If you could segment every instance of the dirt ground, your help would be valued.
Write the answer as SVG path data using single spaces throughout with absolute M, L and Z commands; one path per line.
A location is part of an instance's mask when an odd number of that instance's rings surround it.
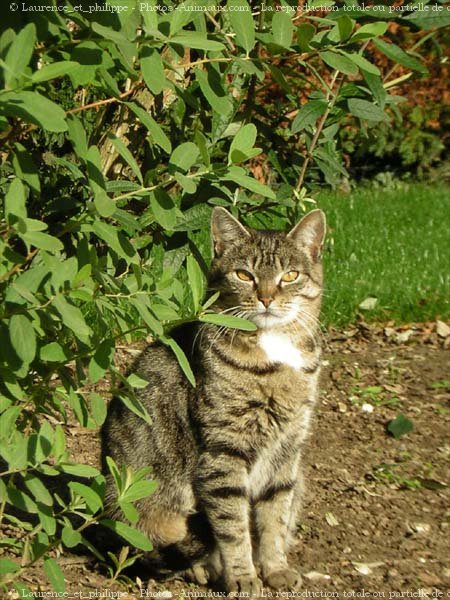
M 450 513 L 449 494 L 450 472 L 449 337 L 436 333 L 436 324 L 372 327 L 362 324 L 346 332 L 331 332 L 327 336 L 321 395 L 311 436 L 305 452 L 307 492 L 296 544 L 291 553 L 291 561 L 303 575 L 303 585 L 289 594 L 281 594 L 265 589 L 263 595 L 269 598 L 284 597 L 312 598 L 325 597 L 354 598 L 450 598 Z M 112 582 L 104 568 L 93 558 L 66 552 L 57 559 L 64 571 L 68 598 L 212 597 L 212 592 L 178 579 L 157 583 L 145 572 Z M 77 460 L 98 465 L 99 443 L 93 431 L 70 428 L 70 445 Z M 413 430 L 397 438 L 388 432 L 387 424 L 401 414 L 413 423 Z M 31 590 L 49 590 L 39 566 L 24 579 Z

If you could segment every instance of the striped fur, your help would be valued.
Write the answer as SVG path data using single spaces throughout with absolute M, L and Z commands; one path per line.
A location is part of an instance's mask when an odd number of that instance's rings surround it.
M 209 282 L 210 290 L 222 292 L 213 308 L 214 312 L 242 316 L 254 321 L 258 328 L 254 333 L 223 329 L 208 324 L 184 326 L 173 333 L 190 358 L 197 382 L 195 390 L 187 383 L 175 359 L 167 348 L 159 344 L 149 346 L 137 360 L 134 371 L 150 382 L 139 394 L 152 419 L 151 427 L 133 414 L 117 398 L 112 401 L 103 430 L 103 456 L 111 455 L 116 462 L 137 468 L 150 464 L 159 485 L 155 494 L 138 502 L 141 517 L 138 526 L 148 534 L 159 548 L 171 547 L 186 554 L 197 555 L 203 551 L 207 554 L 190 569 L 199 582 L 220 577 L 228 591 L 239 591 L 258 596 L 263 582 L 277 588 L 289 588 L 299 582 L 298 574 L 289 567 L 286 554 L 295 529 L 303 489 L 301 449 L 307 435 L 316 397 L 321 353 L 318 326 L 322 287 L 321 248 L 325 231 L 324 215 L 320 210 L 309 213 L 290 233 L 247 230 L 224 209 L 215 208 L 212 220 L 214 255 Z M 194 534 L 189 525 L 195 515 L 202 516 L 207 524 L 201 531 Z M 113 514 L 115 492 L 111 479 L 107 475 L 107 498 Z M 291 278 L 299 274 L 295 281 L 281 281 L 287 272 Z

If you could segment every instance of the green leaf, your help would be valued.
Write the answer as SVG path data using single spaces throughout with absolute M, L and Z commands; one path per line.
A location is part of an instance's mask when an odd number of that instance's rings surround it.
M 9 188 L 4 200 L 4 208 L 5 218 L 10 225 L 15 220 L 10 218 L 11 215 L 19 218 L 26 219 L 27 215 L 26 206 L 26 197 L 25 188 L 22 182 L 19 178 L 14 178 Z
M 163 149 L 166 153 L 170 154 L 172 150 L 171 143 L 169 139 L 163 131 L 162 129 L 151 116 L 149 113 L 139 106 L 133 103 L 125 103 L 139 118 L 142 123 L 147 129 L 150 135 L 150 140 Z
M 130 300 L 130 303 L 135 306 L 144 322 L 148 325 L 152 332 L 158 335 L 163 335 L 163 328 L 161 324 L 153 315 L 150 311 L 148 306 L 147 306 L 146 302 L 142 296 L 138 296 Z
M 308 7 L 310 11 L 316 9 L 321 10 L 332 7 L 335 3 L 335 1 L 333 0 L 312 0 L 308 3 Z
M 390 59 L 412 70 L 418 71 L 419 73 L 426 74 L 428 73 L 428 69 L 415 58 L 411 56 L 394 44 L 385 42 L 386 41 L 377 39 L 373 43 L 378 49 Z
M 6 69 L 4 71 L 5 86 L 7 89 L 14 86 L 15 79 L 20 79 L 24 74 L 24 70 L 28 65 L 32 56 L 36 39 L 36 28 L 34 23 L 29 23 L 23 27 L 15 37 L 9 48 L 5 58 Z
M 118 501 L 118 505 L 127 520 L 133 525 L 137 523 L 139 519 L 139 513 L 135 507 L 129 502 L 122 500 Z
M 446 27 L 450 25 L 450 14 L 448 14 L 448 6 L 436 4 L 427 6 L 428 11 L 418 10 L 411 14 L 402 18 L 407 21 L 424 30 L 436 29 Z M 437 12 L 433 11 L 433 6 L 438 6 L 442 9 Z
M 69 548 L 73 548 L 82 543 L 82 537 L 80 533 L 72 528 L 70 525 L 66 525 L 62 530 L 61 534 L 61 538 L 64 545 Z
M 40 83 L 46 81 L 55 79 L 66 75 L 73 71 L 80 66 L 79 63 L 72 61 L 61 61 L 45 65 L 41 68 L 33 73 L 31 80 L 34 83 Z
M 156 220 L 165 230 L 172 230 L 175 225 L 178 215 L 178 211 L 171 197 L 163 190 L 160 189 L 150 193 L 150 206 Z
M 363 25 L 355 32 L 351 38 L 351 42 L 370 39 L 381 36 L 387 31 L 388 23 L 381 21 L 370 23 Z
M 197 312 L 200 307 L 200 303 L 203 296 L 203 275 L 201 270 L 196 260 L 192 255 L 188 255 L 187 260 L 187 270 L 189 283 L 192 296 L 194 304 L 194 311 Z
M 18 314 L 12 316 L 9 322 L 9 334 L 12 345 L 18 357 L 26 364 L 30 364 L 36 355 L 36 334 L 30 320 L 24 315 Z
M 68 486 L 75 494 L 80 496 L 85 500 L 86 505 L 93 514 L 102 508 L 103 504 L 102 500 L 95 490 L 90 487 L 81 483 L 77 482 L 69 482 Z
M 103 519 L 99 523 L 107 527 L 122 537 L 131 544 L 141 550 L 148 551 L 152 551 L 153 546 L 149 539 L 143 533 L 124 523 L 107 519 Z
M 121 500 L 124 500 L 128 502 L 134 502 L 140 499 L 150 496 L 157 488 L 157 482 L 148 480 L 142 480 L 134 483 L 129 487 L 121 497 Z
M 91 405 L 91 410 L 92 416 L 94 420 L 98 427 L 102 426 L 106 418 L 107 412 L 107 404 L 105 399 L 96 392 L 92 392 L 89 396 L 90 401 Z
M 230 180 L 247 189 L 263 196 L 271 199 L 275 199 L 275 195 L 273 191 L 267 186 L 261 183 L 255 179 L 246 175 L 243 170 L 238 167 L 230 167 L 225 175 L 221 178 L 225 180 Z
M 414 429 L 413 422 L 407 418 L 402 413 L 394 419 L 389 422 L 387 428 L 390 433 L 397 439 L 410 432 Z
M 144 45 L 141 50 L 140 61 L 142 73 L 145 82 L 150 91 L 155 95 L 160 94 L 166 86 L 169 86 L 165 76 L 162 59 L 160 53 L 155 49 Z
M 387 117 L 383 110 L 374 104 L 368 101 L 362 99 L 356 98 L 350 98 L 348 101 L 348 107 L 350 112 L 358 118 L 370 121 L 377 122 L 387 120 Z
M 199 69 L 195 69 L 195 74 L 201 90 L 207 101 L 215 112 L 226 117 L 233 111 L 233 105 L 227 93 L 222 86 L 222 82 L 217 82 L 213 89 L 209 82 L 208 75 L 205 71 Z
M 96 235 L 106 243 L 119 257 L 124 259 L 128 262 L 134 264 L 139 264 L 139 258 L 135 250 L 129 241 L 120 230 L 120 229 L 102 221 L 95 221 L 92 226 L 93 229 Z
M 330 66 L 334 69 L 336 69 L 347 75 L 358 75 L 358 69 L 357 65 L 344 55 L 340 54 L 330 51 L 324 51 L 319 53 L 320 56 L 326 64 Z
M 307 23 L 302 23 L 297 28 L 297 40 L 299 45 L 302 52 L 307 52 L 311 50 L 310 41 L 314 37 L 316 30 L 313 24 Z
M 192 48 L 209 51 L 221 51 L 226 47 L 220 42 L 209 40 L 204 33 L 193 31 L 183 31 L 170 38 L 170 43 L 174 43 L 188 48 Z
M 28 473 L 24 478 L 24 482 L 29 491 L 30 491 L 36 500 L 36 501 L 40 502 L 46 506 L 53 506 L 53 499 L 51 495 L 46 487 L 41 480 L 32 474 Z
M 24 91 L 7 93 L 2 95 L 2 105 L 0 105 L 0 112 L 3 110 L 6 114 L 18 117 L 28 122 L 36 124 L 46 130 L 53 132 L 62 132 L 67 130 L 66 116 L 64 110 L 57 104 L 53 102 L 36 92 Z
M 54 306 L 60 315 L 64 324 L 73 331 L 76 336 L 80 341 L 85 342 L 87 341 L 92 332 L 91 328 L 87 325 L 83 316 L 79 308 L 67 302 L 63 296 L 57 295 L 53 302 Z
M 85 160 L 88 152 L 88 147 L 86 133 L 85 129 L 79 118 L 72 114 L 68 116 L 67 120 L 68 128 L 68 136 L 72 143 L 76 153 L 80 159 Z
M 290 16 L 285 12 L 280 11 L 275 13 L 272 19 L 272 30 L 273 36 L 275 43 L 282 47 L 289 48 L 292 42 L 292 35 L 295 28 L 292 21 Z
M 61 241 L 55 237 L 45 233 L 38 231 L 28 231 L 21 235 L 22 239 L 30 245 L 34 246 L 37 248 L 51 252 L 58 252 L 63 251 L 64 247 Z
M 257 130 L 254 124 L 245 124 L 238 132 L 231 143 L 228 155 L 229 164 L 243 161 L 254 155 L 253 151 L 253 147 L 255 143 L 257 134 Z M 256 149 L 259 154 L 260 149 Z
M 15 573 L 20 570 L 20 564 L 16 562 L 9 559 L 5 559 L 3 558 L 1 559 L 0 560 L 0 575 L 10 574 L 11 573 Z
M 122 140 L 112 134 L 109 134 L 108 137 L 118 152 L 130 167 L 134 173 L 137 177 L 142 186 L 143 184 L 143 180 L 142 176 L 141 171 L 137 162 L 128 148 Z M 114 206 L 115 209 L 115 203 Z
M 96 350 L 89 363 L 88 371 L 89 373 L 89 378 L 92 383 L 97 383 L 104 375 L 106 371 L 110 366 L 112 362 L 114 354 L 114 340 L 108 339 L 101 342 L 101 343 Z
M 112 41 L 119 45 L 126 45 L 129 43 L 126 37 L 120 32 L 115 30 L 111 27 L 107 27 L 100 24 L 94 21 L 93 21 L 91 25 L 93 31 L 97 33 L 102 37 Z
M 341 51 L 341 53 L 347 57 L 347 58 L 353 62 L 362 70 L 373 75 L 380 75 L 380 71 L 377 66 L 373 64 L 363 57 L 362 55 L 354 53 L 348 53 Z
M 21 144 L 17 142 L 14 146 L 13 165 L 16 175 L 26 183 L 37 196 L 41 191 L 38 168 L 32 159 L 28 150 Z
M 101 160 L 100 153 L 97 147 L 92 145 L 87 152 L 86 157 L 89 183 L 94 195 L 94 204 L 101 217 L 109 217 L 113 215 L 116 210 L 116 203 L 107 195 L 105 182 L 101 168 Z
M 382 81 L 381 76 L 376 75 L 369 73 L 363 69 L 361 69 L 363 75 L 365 80 L 377 103 L 382 110 L 384 107 L 386 102 L 387 94 Z
M 325 113 L 327 108 L 327 102 L 320 100 L 310 100 L 307 104 L 303 105 L 298 112 L 292 124 L 291 129 L 292 133 L 294 134 L 315 123 L 319 117 Z
M 346 15 L 341 15 L 337 20 L 340 41 L 345 41 L 351 34 L 353 30 L 354 25 L 354 21 L 350 17 Z
M 227 5 L 227 11 L 233 31 L 235 32 L 235 40 L 237 44 L 245 50 L 248 55 L 254 47 L 256 42 L 255 35 L 255 26 L 250 6 L 246 0 L 228 0 Z
M 178 146 L 174 149 L 169 160 L 169 167 L 175 168 L 179 169 L 185 173 L 194 165 L 197 160 L 199 154 L 199 150 L 195 144 L 191 142 L 184 142 Z
M 203 322 L 210 323 L 220 326 L 223 326 L 240 330 L 247 331 L 253 331 L 257 330 L 257 326 L 252 322 L 242 318 L 234 316 L 220 314 L 214 313 L 207 313 L 200 315 L 199 320 Z
M 74 464 L 66 463 L 62 463 L 58 465 L 58 466 L 62 472 L 70 474 L 75 476 L 82 477 L 86 477 L 90 478 L 95 477 L 99 475 L 98 469 L 88 465 Z
M 162 337 L 161 341 L 172 349 L 184 374 L 193 387 L 197 386 L 196 385 L 195 377 L 189 362 L 184 352 L 178 344 L 173 338 L 167 337 Z
M 68 359 L 62 347 L 58 342 L 52 342 L 40 348 L 40 360 L 48 362 L 64 362 Z
M 150 416 L 144 405 L 142 403 L 136 396 L 132 395 L 128 395 L 124 394 L 120 394 L 120 399 L 123 404 L 132 412 L 140 418 L 149 425 L 152 425 L 152 421 Z
M 0 416 L 0 439 L 9 439 L 15 427 L 15 423 L 22 410 L 22 406 L 11 406 L 5 410 Z
M 149 381 L 141 377 L 134 373 L 133 373 L 128 376 L 126 380 L 128 385 L 132 387 L 133 388 L 140 389 L 144 389 L 149 385 Z
M 60 593 L 65 593 L 65 579 L 62 571 L 55 559 L 51 558 L 44 558 L 44 570 L 47 577 L 52 586 L 53 590 Z
M 197 189 L 197 183 L 194 179 L 184 175 L 178 172 L 173 175 L 175 179 L 182 189 L 184 193 L 189 194 L 194 194 Z

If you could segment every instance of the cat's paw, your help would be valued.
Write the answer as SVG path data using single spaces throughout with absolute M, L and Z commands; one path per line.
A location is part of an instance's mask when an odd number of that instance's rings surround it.
M 203 563 L 197 563 L 193 564 L 191 568 L 184 571 L 183 576 L 189 581 L 198 585 L 207 585 L 210 579 L 210 574 L 205 564 Z
M 302 580 L 300 574 L 296 570 L 288 568 L 284 568 L 270 573 L 264 578 L 266 584 L 272 588 L 276 590 L 287 590 L 294 589 L 301 585 Z
M 239 593 L 247 597 L 257 598 L 261 596 L 262 590 L 262 583 L 260 579 L 256 576 L 242 576 L 234 578 L 230 578 L 226 580 L 226 587 L 229 595 L 233 595 Z

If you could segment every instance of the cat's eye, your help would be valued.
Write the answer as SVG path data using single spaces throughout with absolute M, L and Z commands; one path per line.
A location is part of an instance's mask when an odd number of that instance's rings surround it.
M 281 277 L 281 281 L 284 282 L 289 283 L 293 282 L 297 280 L 300 274 L 299 271 L 293 270 L 287 272 Z
M 245 270 L 236 270 L 236 274 L 238 278 L 242 281 L 244 281 L 249 282 L 254 280 L 254 278 L 252 274 Z

